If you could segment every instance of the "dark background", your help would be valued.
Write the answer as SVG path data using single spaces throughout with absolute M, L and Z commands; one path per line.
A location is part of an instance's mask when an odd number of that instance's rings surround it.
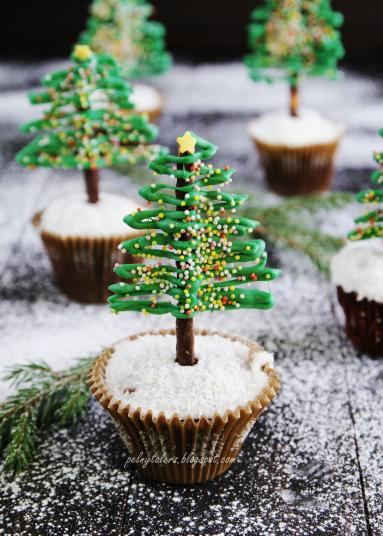
M 246 51 L 246 25 L 252 10 L 262 0 L 194 0 L 190 3 L 179 0 L 152 0 L 157 10 L 157 16 L 166 25 L 168 33 L 168 47 L 176 56 L 193 60 L 217 60 L 241 57 Z M 2 21 L 0 33 L 0 54 L 3 59 L 17 59 L 21 60 L 62 56 L 68 55 L 71 47 L 80 32 L 84 28 L 89 0 L 36 0 L 8 1 L 2 8 Z M 343 30 L 344 43 L 347 51 L 346 63 L 361 68 L 373 68 L 379 71 L 383 70 L 382 60 L 383 50 L 383 0 L 333 0 L 333 7 L 343 12 L 345 19 Z

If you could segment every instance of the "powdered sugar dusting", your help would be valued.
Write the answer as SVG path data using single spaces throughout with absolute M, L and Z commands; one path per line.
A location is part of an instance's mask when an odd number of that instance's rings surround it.
M 174 335 L 145 335 L 133 340 L 122 340 L 114 346 L 114 351 L 106 369 L 106 384 L 111 394 L 117 399 L 128 405 L 133 409 L 141 408 L 143 414 L 152 409 L 154 417 L 162 411 L 168 419 L 176 412 L 180 418 L 185 418 L 189 415 L 196 419 L 204 415 L 211 418 L 215 412 L 223 416 L 228 409 L 233 411 L 240 405 L 245 405 L 257 397 L 268 382 L 267 374 L 260 368 L 266 363 L 272 364 L 272 355 L 266 352 L 250 354 L 249 347 L 241 342 L 232 340 L 215 335 L 197 335 L 195 343 L 198 362 L 195 366 L 182 366 L 176 363 L 176 340 Z

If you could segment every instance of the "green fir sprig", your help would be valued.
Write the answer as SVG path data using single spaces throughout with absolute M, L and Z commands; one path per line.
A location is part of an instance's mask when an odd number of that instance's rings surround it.
M 10 368 L 4 376 L 4 380 L 9 382 L 15 390 L 0 406 L 0 452 L 3 456 L 3 472 L 18 473 L 24 470 L 32 460 L 37 448 L 37 441 L 39 433 L 53 423 L 58 423 L 62 425 L 74 425 L 85 413 L 89 402 L 90 394 L 87 384 L 88 372 L 94 357 L 80 358 L 73 366 L 63 371 L 57 372 L 43 362 L 34 362 Z
M 279 247 L 291 249 L 307 256 L 314 265 L 325 275 L 329 275 L 329 263 L 331 258 L 344 244 L 343 238 L 334 236 L 321 231 L 316 225 L 313 216 L 321 212 L 341 209 L 354 200 L 353 194 L 346 192 L 332 192 L 323 195 L 299 196 L 290 198 L 272 206 L 267 206 L 256 202 L 246 210 L 245 215 L 261 222 L 261 226 L 256 229 L 257 233 L 267 236 L 268 240 L 272 242 Z

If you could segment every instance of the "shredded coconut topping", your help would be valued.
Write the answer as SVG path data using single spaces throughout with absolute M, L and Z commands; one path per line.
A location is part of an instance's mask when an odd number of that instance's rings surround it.
M 315 111 L 309 110 L 302 110 L 301 114 L 297 117 L 293 117 L 281 112 L 275 112 L 267 113 L 259 118 L 251 121 L 248 127 L 249 134 L 256 139 L 266 143 L 291 147 L 298 147 L 333 142 L 339 138 L 343 132 L 343 127 L 339 124 L 327 119 Z
M 113 194 L 102 193 L 98 203 L 88 203 L 85 194 L 78 194 L 62 197 L 55 200 L 43 211 L 41 222 L 41 229 L 56 235 L 63 237 L 73 236 L 90 237 L 97 237 L 124 236 L 129 234 L 130 229 L 123 221 L 124 216 L 136 209 L 136 206 L 132 200 Z
M 181 366 L 176 361 L 176 339 L 174 335 L 165 335 L 145 335 L 133 340 L 126 339 L 114 345 L 115 351 L 108 364 L 106 372 L 106 384 L 111 393 L 116 398 L 136 409 L 140 408 L 145 413 L 150 410 L 156 415 L 163 411 L 168 418 L 177 413 L 182 419 L 189 415 L 196 419 L 202 416 L 212 417 L 215 412 L 223 415 L 228 410 L 235 410 L 238 405 L 244 405 L 255 398 L 268 383 L 267 374 L 261 369 L 265 363 L 273 364 L 273 356 L 265 351 L 249 354 L 249 347 L 241 342 L 232 340 L 216 335 L 196 335 L 196 354 L 199 362 L 193 366 Z

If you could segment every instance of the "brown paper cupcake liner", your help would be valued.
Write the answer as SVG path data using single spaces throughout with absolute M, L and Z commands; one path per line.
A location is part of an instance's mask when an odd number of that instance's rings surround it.
M 342 287 L 338 286 L 337 289 L 338 300 L 344 311 L 345 315 L 345 330 L 347 335 L 354 345 L 362 351 L 376 357 L 383 356 L 383 304 L 367 299 L 358 300 L 355 292 L 349 293 L 345 292 Z
M 190 416 L 182 419 L 176 413 L 167 419 L 162 412 L 154 416 L 151 410 L 143 414 L 140 408 L 133 408 L 114 398 L 108 391 L 105 380 L 105 373 L 108 362 L 115 349 L 111 347 L 103 352 L 96 361 L 90 373 L 90 388 L 95 397 L 110 414 L 129 452 L 131 461 L 150 479 L 173 484 L 194 484 L 213 479 L 227 471 L 235 460 L 247 435 L 258 417 L 276 395 L 280 387 L 280 381 L 274 369 L 266 364 L 263 368 L 268 377 L 268 384 L 259 395 L 243 406 L 239 406 L 233 411 L 229 410 L 223 415 L 215 413 L 212 417 L 205 416 L 195 419 Z M 246 339 L 228 334 L 207 330 L 196 330 L 196 335 L 217 335 L 235 341 L 241 342 L 249 347 L 249 360 L 254 352 L 262 349 L 259 345 Z M 127 337 L 131 340 L 147 335 L 176 334 L 174 329 L 149 331 Z
M 123 241 L 133 237 L 136 233 L 123 236 L 102 238 L 68 237 L 64 238 L 40 229 L 41 211 L 34 216 L 32 223 L 38 228 L 52 265 L 57 286 L 63 293 L 71 299 L 81 303 L 105 303 L 109 295 L 108 286 L 117 281 L 117 275 L 112 271 L 116 262 L 141 262 L 141 260 L 122 253 L 117 246 Z
M 254 143 L 257 148 L 264 171 L 266 180 L 270 188 L 275 192 L 282 195 L 303 195 L 319 193 L 328 190 L 332 181 L 334 155 L 339 143 L 339 139 L 331 143 L 300 147 L 289 147 L 264 143 L 257 139 L 253 138 Z

